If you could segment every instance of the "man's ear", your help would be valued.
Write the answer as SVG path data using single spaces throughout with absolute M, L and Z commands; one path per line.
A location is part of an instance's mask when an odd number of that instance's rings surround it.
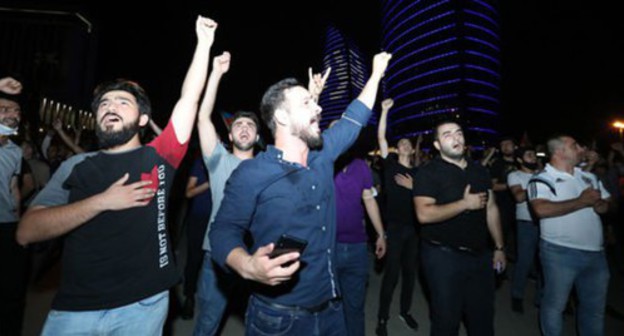
M 274 115 L 273 117 L 277 125 L 278 124 L 284 126 L 289 124 L 290 117 L 288 112 L 284 109 L 283 108 L 279 108 L 275 110 Z
M 436 139 L 433 143 L 434 147 L 439 151 L 440 151 L 440 145 L 438 141 Z
M 231 133 L 228 133 L 228 138 L 231 143 L 233 141 L 233 137 Z
M 146 114 L 141 114 L 139 120 L 139 126 L 142 127 L 146 126 L 148 123 L 150 119 L 150 117 Z

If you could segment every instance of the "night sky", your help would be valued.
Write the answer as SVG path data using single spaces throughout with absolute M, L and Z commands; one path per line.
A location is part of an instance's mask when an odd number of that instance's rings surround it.
M 137 80 L 146 88 L 155 108 L 155 119 L 163 124 L 178 96 L 183 77 L 190 60 L 195 42 L 194 21 L 197 14 L 209 16 L 219 23 L 213 55 L 228 49 L 233 55 L 232 68 L 222 84 L 217 106 L 229 110 L 245 109 L 257 110 L 261 95 L 270 84 L 285 77 L 293 76 L 306 82 L 308 65 L 320 69 L 324 25 L 330 21 L 351 35 L 365 53 L 371 55 L 379 50 L 379 4 L 375 1 L 338 0 L 305 2 L 293 1 L 270 1 L 254 2 L 254 8 L 249 7 L 249 1 L 171 1 L 165 6 L 152 6 L 142 11 L 126 8 L 127 1 L 92 1 L 85 5 L 78 1 L 36 1 L 22 0 L 17 2 L 21 7 L 54 8 L 79 11 L 94 22 L 98 36 L 96 82 L 121 77 Z M 618 135 L 608 124 L 618 116 L 624 118 L 624 40 L 621 36 L 624 31 L 624 21 L 619 19 L 615 3 L 592 3 L 577 1 L 533 1 L 501 1 L 502 71 L 503 131 L 519 138 L 526 129 L 534 142 L 543 141 L 546 136 L 556 131 L 567 132 L 586 142 L 595 137 L 602 144 Z

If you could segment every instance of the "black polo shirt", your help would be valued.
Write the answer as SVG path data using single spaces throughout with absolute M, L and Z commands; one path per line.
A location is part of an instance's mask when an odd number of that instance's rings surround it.
M 425 196 L 434 198 L 438 205 L 448 204 L 462 199 L 466 186 L 470 184 L 472 193 L 485 192 L 492 188 L 491 178 L 488 172 L 484 167 L 469 160 L 465 169 L 444 160 L 438 156 L 420 169 L 415 177 L 413 196 Z M 421 226 L 421 237 L 426 240 L 438 242 L 444 245 L 455 247 L 464 247 L 479 251 L 483 251 L 488 248 L 489 240 L 489 232 L 487 226 L 485 209 L 466 211 L 450 219 L 437 223 L 425 224 Z
M 415 176 L 418 169 L 414 167 L 410 168 L 406 167 L 399 163 L 397 155 L 390 155 L 383 160 L 384 186 L 384 192 L 386 193 L 385 204 L 385 218 L 389 226 L 396 225 L 400 226 L 405 225 L 412 226 L 416 226 L 416 219 L 414 206 L 412 198 L 412 191 L 397 184 L 394 179 L 395 175 L 399 174 Z

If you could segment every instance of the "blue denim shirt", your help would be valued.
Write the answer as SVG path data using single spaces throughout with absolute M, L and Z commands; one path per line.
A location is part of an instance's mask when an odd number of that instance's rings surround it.
M 322 149 L 310 151 L 306 167 L 295 163 L 284 161 L 282 151 L 272 146 L 253 159 L 243 161 L 230 177 L 226 185 L 224 197 L 210 232 L 213 259 L 224 268 L 228 254 L 236 247 L 245 248 L 251 254 L 260 247 L 276 241 L 283 233 L 306 240 L 308 244 L 300 259 L 303 264 L 291 280 L 278 286 L 269 286 L 254 282 L 254 293 L 269 301 L 285 305 L 312 307 L 339 295 L 335 274 L 336 214 L 333 178 L 334 160 L 351 146 L 372 113 L 361 101 L 353 100 L 337 124 L 322 133 L 324 144 Z M 251 248 L 247 249 L 244 242 L 244 234 L 250 231 L 253 241 Z

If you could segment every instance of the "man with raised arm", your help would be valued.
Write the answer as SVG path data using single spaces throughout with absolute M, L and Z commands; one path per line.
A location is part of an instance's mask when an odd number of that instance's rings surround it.
M 247 311 L 246 326 L 248 335 L 285 333 L 307 335 L 342 335 L 346 333 L 344 315 L 339 299 L 340 295 L 335 276 L 336 214 L 333 180 L 334 160 L 353 143 L 370 116 L 380 82 L 391 56 L 385 52 L 374 56 L 372 75 L 359 97 L 353 101 L 336 125 L 321 134 L 319 125 L 321 109 L 314 100 L 312 94 L 294 79 L 285 79 L 271 86 L 264 94 L 261 105 L 262 116 L 275 137 L 275 144 L 253 159 L 242 162 L 229 179 L 221 206 L 211 230 L 212 256 L 222 267 L 229 267 L 246 279 L 255 281 Z M 308 242 L 303 253 L 293 252 L 270 258 L 275 243 L 283 233 Z M 246 232 L 250 232 L 253 242 L 251 247 L 245 246 L 244 237 Z
M 382 109 L 378 127 L 378 142 L 383 163 L 384 185 L 386 197 L 385 208 L 385 219 L 387 223 L 387 251 L 385 269 L 379 295 L 378 321 L 376 331 L 377 336 L 386 336 L 391 302 L 400 274 L 402 278 L 399 319 L 405 323 L 407 327 L 415 331 L 418 329 L 418 323 L 410 313 L 416 277 L 418 250 L 417 221 L 412 198 L 413 178 L 416 173 L 417 169 L 413 164 L 413 157 L 416 152 L 410 138 L 401 138 L 397 143 L 397 156 L 389 156 L 389 149 L 386 132 L 388 114 L 395 101 L 389 98 L 382 101 Z
M 184 156 L 193 127 L 200 96 L 206 80 L 210 52 L 217 24 L 208 18 L 198 17 L 196 23 L 197 44 L 193 58 L 182 87 L 181 95 L 173 110 L 169 124 L 155 140 L 144 146 L 140 143 L 138 130 L 147 124 L 150 118 L 150 102 L 143 89 L 136 83 L 125 80 L 118 80 L 100 85 L 96 90 L 92 106 L 97 121 L 96 134 L 102 149 L 97 152 L 76 155 L 64 163 L 32 203 L 19 225 L 17 239 L 23 245 L 64 235 L 63 270 L 61 285 L 44 326 L 43 335 L 86 334 L 160 335 L 167 313 L 169 297 L 168 290 L 179 281 L 167 229 L 168 200 L 175 171 Z

